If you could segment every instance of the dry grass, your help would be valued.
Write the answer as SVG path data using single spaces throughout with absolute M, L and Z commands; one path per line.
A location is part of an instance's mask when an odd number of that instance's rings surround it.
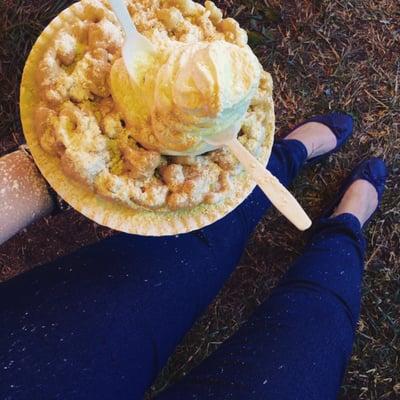
M 398 177 L 400 165 L 400 58 L 400 3 L 396 0 L 302 0 L 248 0 L 236 1 L 226 0 L 217 2 L 228 14 L 236 17 L 250 32 L 251 42 L 266 69 L 272 73 L 275 81 L 275 95 L 279 128 L 290 126 L 309 115 L 334 109 L 343 109 L 353 114 L 357 122 L 356 134 L 342 152 L 321 165 L 307 171 L 298 180 L 294 190 L 313 216 L 317 216 L 342 179 L 357 162 L 371 155 L 384 156 L 392 170 L 382 208 L 368 230 L 370 249 L 367 257 L 362 314 L 353 355 L 342 390 L 342 399 L 392 399 L 400 397 L 400 183 Z M 291 261 L 301 250 L 303 242 L 295 231 L 279 216 L 271 214 L 262 222 L 248 247 L 240 266 L 224 290 L 179 348 L 155 386 L 153 393 L 185 373 L 205 357 L 236 330 L 258 304 L 263 301 Z M 0 50 L 1 61 L 0 80 L 2 95 L 0 102 L 0 153 L 5 153 L 23 141 L 18 117 L 17 92 L 23 62 L 32 43 L 46 23 L 71 1 L 53 1 L 3 0 L 0 4 L 1 25 Z M 38 224 L 0 248 L 0 276 L 4 279 L 31 266 L 108 235 L 109 231 L 97 227 L 71 211 Z

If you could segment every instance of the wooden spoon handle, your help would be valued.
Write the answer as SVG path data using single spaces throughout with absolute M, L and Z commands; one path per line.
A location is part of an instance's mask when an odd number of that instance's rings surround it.
M 280 183 L 278 179 L 271 174 L 236 138 L 231 139 L 226 144 L 241 163 L 249 174 L 264 192 L 274 206 L 293 224 L 300 230 L 307 230 L 312 224 L 312 222 L 301 206 L 290 192 Z

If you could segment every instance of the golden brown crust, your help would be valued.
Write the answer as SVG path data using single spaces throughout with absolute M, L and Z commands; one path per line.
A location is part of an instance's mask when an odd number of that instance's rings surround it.
M 207 160 L 209 172 L 213 170 L 213 165 L 217 165 L 220 170 L 217 180 L 207 181 L 196 168 L 190 167 L 190 162 L 176 158 L 169 158 L 168 164 L 164 158 L 154 156 L 146 161 L 151 169 L 158 165 L 159 177 L 154 176 L 140 185 L 128 181 L 129 174 L 136 176 L 144 173 L 134 161 L 140 154 L 140 149 L 131 157 L 124 155 L 123 144 L 118 143 L 116 149 L 122 156 L 127 158 L 127 176 L 115 176 L 107 172 L 102 165 L 112 162 L 100 154 L 105 142 L 101 138 L 112 138 L 119 135 L 115 132 L 123 128 L 118 112 L 114 110 L 108 97 L 99 103 L 99 111 L 101 115 L 101 124 L 97 122 L 98 115 L 92 115 L 82 104 L 78 106 L 69 104 L 60 111 L 58 121 L 54 121 L 53 110 L 42 104 L 40 109 L 34 106 L 40 103 L 41 91 L 37 84 L 38 64 L 44 58 L 49 50 L 48 45 L 65 26 L 74 26 L 81 36 L 86 36 L 81 24 L 82 12 L 82 4 L 78 3 L 68 9 L 52 22 L 38 40 L 27 62 L 21 87 L 21 111 L 25 134 L 36 162 L 44 175 L 59 194 L 74 207 L 97 222 L 119 230 L 146 235 L 164 235 L 181 233 L 200 228 L 213 222 L 222 217 L 234 208 L 244 199 L 254 186 L 243 173 L 232 177 L 227 173 L 223 173 L 224 168 L 231 170 L 233 162 L 222 150 L 213 153 Z M 93 128 L 95 146 L 85 149 L 96 154 L 96 162 L 84 177 L 78 167 L 82 161 L 73 160 L 70 153 L 63 149 L 63 140 L 69 140 L 68 135 L 53 143 L 51 133 L 55 123 L 65 125 L 65 117 L 74 121 L 74 115 L 85 113 L 86 122 L 90 124 L 96 121 L 102 136 Z M 264 73 L 260 87 L 260 99 L 253 101 L 253 109 L 259 108 L 262 112 L 254 113 L 253 119 L 258 114 L 261 118 L 257 129 L 242 136 L 241 140 L 251 149 L 252 144 L 261 139 L 263 145 L 257 149 L 260 160 L 266 162 L 272 145 L 274 125 L 274 119 L 272 97 L 272 82 L 269 74 Z M 68 45 L 59 50 L 55 72 L 62 75 L 64 70 L 60 65 L 71 61 Z M 50 99 L 50 104 L 62 105 L 65 87 L 60 87 Z M 178 175 L 177 181 L 172 178 L 166 167 L 177 165 L 185 179 Z M 129 187 L 129 193 L 122 202 L 118 195 L 120 187 Z M 93 11 L 90 18 L 92 22 L 100 18 L 101 11 Z M 92 59 L 105 61 L 101 55 L 91 54 Z M 35 125 L 36 113 L 42 113 L 40 122 Z M 92 182 L 94 190 L 81 182 Z M 70 172 L 68 177 L 62 169 L 62 164 Z M 64 150 L 61 160 L 55 156 Z M 197 206 L 196 199 L 203 203 Z M 215 174 L 211 172 L 209 176 L 215 178 Z M 207 190 L 213 185 L 213 192 Z M 220 17 L 215 14 L 215 22 Z M 261 106 L 255 104 L 261 100 Z M 80 121 L 75 121 L 77 127 Z

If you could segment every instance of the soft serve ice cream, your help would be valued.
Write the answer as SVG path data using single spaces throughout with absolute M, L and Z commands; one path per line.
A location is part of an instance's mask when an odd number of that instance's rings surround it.
M 175 42 L 173 46 L 159 50 L 154 57 L 149 57 L 142 65 L 146 66 L 137 70 L 138 75 L 135 81 L 130 80 L 122 59 L 115 63 L 111 72 L 111 87 L 113 99 L 130 127 L 135 140 L 150 150 L 155 150 L 167 155 L 188 154 L 200 154 L 213 149 L 203 141 L 204 137 L 216 134 L 242 120 L 258 87 L 262 68 L 256 57 L 248 46 L 241 47 L 221 40 L 210 42 L 184 43 Z

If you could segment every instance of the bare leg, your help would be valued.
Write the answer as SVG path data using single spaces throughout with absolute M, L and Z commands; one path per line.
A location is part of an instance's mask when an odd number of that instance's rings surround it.
M 363 226 L 377 208 L 378 204 L 378 196 L 375 188 L 368 181 L 360 179 L 356 181 L 349 187 L 335 211 L 332 217 L 335 217 L 342 214 L 348 213 L 356 216 L 362 226 Z
M 50 213 L 53 208 L 53 201 L 47 189 L 46 182 L 40 174 L 30 157 L 22 151 L 18 151 L 9 154 L 0 159 L 0 203 L 1 207 L 0 218 L 0 245 L 26 226 L 38 219 Z
M 307 159 L 310 159 L 327 153 L 334 149 L 337 143 L 336 137 L 329 127 L 323 124 L 316 122 L 310 122 L 306 124 L 299 127 L 285 137 L 285 140 L 297 140 L 301 142 L 306 148 L 308 156 Z

